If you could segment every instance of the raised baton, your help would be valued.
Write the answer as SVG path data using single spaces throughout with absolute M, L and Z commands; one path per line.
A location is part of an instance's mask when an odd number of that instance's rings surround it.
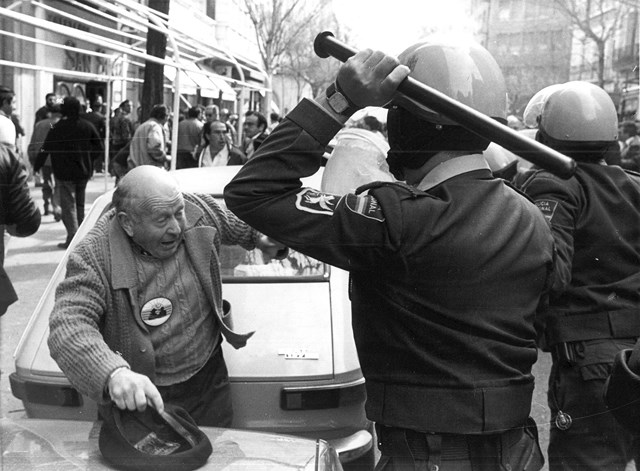
M 445 116 L 471 131 L 498 144 L 528 161 L 564 179 L 570 178 L 575 173 L 576 161 L 534 140 L 527 137 L 468 106 L 455 100 L 435 89 L 408 76 L 398 87 L 398 92 L 431 109 Z M 317 35 L 314 42 L 314 51 L 319 57 L 324 58 L 331 56 L 343 62 L 357 53 L 356 51 L 335 38 L 333 33 L 326 31 Z

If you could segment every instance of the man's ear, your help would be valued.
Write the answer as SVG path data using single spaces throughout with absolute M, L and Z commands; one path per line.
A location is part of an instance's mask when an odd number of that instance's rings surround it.
M 118 221 L 125 232 L 129 237 L 133 237 L 133 222 L 130 216 L 124 211 L 117 212 Z

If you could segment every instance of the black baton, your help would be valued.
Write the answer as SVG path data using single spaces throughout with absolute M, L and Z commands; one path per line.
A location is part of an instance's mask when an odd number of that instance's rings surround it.
M 451 98 L 437 90 L 422 83 L 408 76 L 398 87 L 398 91 L 407 97 L 443 115 L 480 136 L 491 140 L 528 161 L 547 170 L 555 175 L 565 179 L 569 178 L 575 173 L 576 161 L 534 140 L 527 137 L 470 107 Z M 343 62 L 358 52 L 336 39 L 332 33 L 327 31 L 317 35 L 314 42 L 314 51 L 319 57 L 324 58 L 331 56 Z

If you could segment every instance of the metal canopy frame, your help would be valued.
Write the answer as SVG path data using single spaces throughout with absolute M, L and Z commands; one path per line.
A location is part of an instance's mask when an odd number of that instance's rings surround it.
M 266 72 L 256 65 L 247 66 L 247 60 L 242 58 L 240 63 L 233 53 L 222 47 L 205 43 L 171 25 L 168 16 L 133 0 L 65 0 L 66 4 L 113 22 L 114 28 L 73 15 L 37 0 L 18 0 L 7 7 L 0 7 L 0 17 L 29 25 L 37 29 L 73 37 L 111 51 L 107 53 L 92 51 L 84 48 L 59 44 L 37 38 L 1 30 L 0 34 L 17 40 L 70 51 L 107 60 L 106 72 L 100 74 L 38 66 L 34 64 L 0 59 L 0 66 L 19 68 L 106 82 L 107 86 L 106 115 L 105 170 L 109 163 L 109 123 L 113 84 L 114 80 L 141 83 L 139 78 L 114 75 L 117 62 L 144 65 L 136 61 L 149 61 L 173 68 L 175 72 L 167 74 L 173 78 L 173 111 L 176 119 L 180 106 L 182 83 L 186 79 L 201 90 L 206 86 L 230 96 L 234 91 L 232 85 L 240 89 L 236 101 L 241 111 L 248 90 L 265 91 L 265 87 L 247 82 L 243 68 L 253 70 L 266 77 Z M 84 31 L 16 11 L 23 4 L 48 12 L 91 26 L 93 30 L 103 32 L 109 36 Z M 146 38 L 149 27 L 167 36 L 167 47 L 165 59 L 146 54 Z M 238 72 L 239 80 L 217 74 L 202 63 L 210 58 L 218 58 L 230 62 Z M 177 145 L 172 145 L 171 150 L 171 169 L 176 170 Z M 172 129 L 172 142 L 177 143 L 177 121 Z M 241 130 L 243 116 L 240 111 L 238 125 Z M 105 177 L 105 191 L 108 182 Z M 122 38 L 121 42 L 112 37 Z

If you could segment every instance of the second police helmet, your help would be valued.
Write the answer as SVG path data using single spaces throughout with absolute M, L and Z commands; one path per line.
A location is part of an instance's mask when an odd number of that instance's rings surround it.
M 617 142 L 618 128 L 618 120 L 615 106 L 609 95 L 601 88 L 591 83 L 579 81 L 573 81 L 565 83 L 552 85 L 541 90 L 532 97 L 527 106 L 524 113 L 524 122 L 529 127 L 538 127 L 537 139 L 555 149 L 563 152 L 605 149 Z
M 506 123 L 507 97 L 505 81 L 499 66 L 489 52 L 478 44 L 456 39 L 435 37 L 426 41 L 415 44 L 400 54 L 399 61 L 411 69 L 410 77 L 484 114 Z M 460 150 L 472 152 L 483 152 L 491 142 L 463 128 L 445 116 L 403 95 L 398 95 L 390 105 L 387 124 L 390 144 L 389 165 L 394 174 L 398 174 L 398 167 L 418 168 L 432 156 L 443 150 Z

